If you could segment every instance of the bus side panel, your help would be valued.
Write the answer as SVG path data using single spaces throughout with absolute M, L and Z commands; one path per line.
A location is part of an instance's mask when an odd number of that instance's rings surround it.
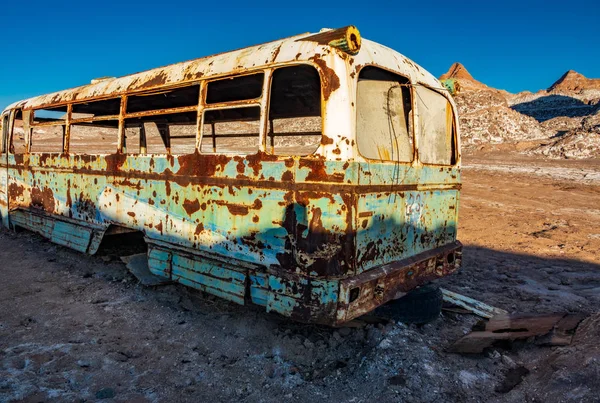
M 363 169 L 362 176 L 368 179 L 370 185 L 381 183 L 392 183 L 397 190 L 362 193 L 357 199 L 357 224 L 356 247 L 357 273 L 400 260 L 446 245 L 456 240 L 457 230 L 458 183 L 456 183 L 458 175 L 445 168 L 420 166 L 400 168 L 384 163 L 379 164 L 373 163 Z M 402 181 L 393 181 L 392 177 L 399 174 Z M 365 175 L 366 168 L 369 174 Z
M 8 162 L 7 183 L 7 196 L 9 208 L 9 218 L 12 216 L 12 211 L 20 208 L 29 209 L 32 205 L 32 175 L 30 170 L 26 167 L 29 163 L 29 157 L 22 155 L 17 155 L 9 154 L 7 158 Z

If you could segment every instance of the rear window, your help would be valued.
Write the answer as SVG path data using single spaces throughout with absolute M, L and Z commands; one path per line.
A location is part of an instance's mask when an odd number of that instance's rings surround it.
M 416 107 L 418 112 L 418 121 L 417 130 L 419 154 L 420 161 L 427 164 L 450 165 L 454 163 L 453 116 L 452 106 L 448 100 L 440 94 L 424 86 L 415 86 Z
M 411 162 L 413 158 L 413 153 L 411 92 L 407 78 L 373 67 L 366 67 L 360 72 L 357 90 L 357 120 L 356 125 L 358 150 L 363 157 L 371 159 L 404 162 Z

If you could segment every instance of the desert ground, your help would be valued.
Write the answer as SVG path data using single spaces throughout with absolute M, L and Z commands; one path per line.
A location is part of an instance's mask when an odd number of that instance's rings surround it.
M 446 311 L 434 322 L 421 326 L 396 323 L 393 318 L 338 329 L 295 323 L 256 307 L 235 305 L 176 284 L 150 288 L 141 286 L 109 248 L 92 257 L 63 248 L 25 231 L 0 230 L 0 267 L 2 274 L 0 321 L 0 402 L 105 401 L 123 402 L 228 401 L 259 402 L 299 401 L 398 402 L 496 401 L 501 402 L 591 402 L 600 400 L 600 308 L 600 160 L 551 160 L 505 152 L 483 151 L 463 158 L 462 187 L 459 215 L 459 238 L 464 244 L 463 266 L 460 272 L 439 282 L 446 288 L 514 313 L 578 312 L 590 315 L 578 328 L 571 346 L 546 348 L 524 340 L 493 347 L 482 354 L 464 355 L 446 352 L 449 345 L 469 331 L 479 319 L 475 315 Z

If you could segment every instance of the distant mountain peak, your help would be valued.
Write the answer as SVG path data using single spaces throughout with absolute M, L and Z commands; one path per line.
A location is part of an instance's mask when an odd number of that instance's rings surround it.
M 463 64 L 456 62 L 450 67 L 447 73 L 440 76 L 440 80 L 453 79 L 457 80 L 461 83 L 461 88 L 466 89 L 478 89 L 487 88 L 486 85 L 474 79 L 472 75 L 468 71 Z
M 475 81 L 475 80 L 465 67 L 460 62 L 455 62 L 450 68 L 447 73 L 443 74 L 439 79 L 447 79 L 451 78 L 460 79 L 465 79 Z
M 548 88 L 548 92 L 553 91 L 580 91 L 584 89 L 600 89 L 600 79 L 590 79 L 579 73 L 573 70 L 568 70 L 554 83 Z

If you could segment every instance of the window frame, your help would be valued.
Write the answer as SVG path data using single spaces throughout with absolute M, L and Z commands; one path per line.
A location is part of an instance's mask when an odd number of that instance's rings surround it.
M 28 133 L 30 130 L 25 131 L 25 111 L 22 107 L 18 107 L 10 110 L 9 127 L 9 138 L 7 142 L 7 155 L 9 154 L 14 156 L 17 155 L 22 155 L 29 154 L 29 140 L 30 134 Z M 21 119 L 23 122 L 23 124 L 25 152 L 21 154 L 14 153 L 15 150 L 13 142 L 15 128 L 15 124 L 16 116 L 18 111 L 22 112 L 21 113 Z M 29 127 L 29 124 L 26 125 Z M 30 114 L 27 115 L 30 116 Z
M 114 151 L 116 153 L 120 153 L 121 148 L 120 143 L 121 132 L 120 129 L 122 120 L 121 118 L 123 103 L 123 96 L 118 96 L 114 97 L 104 97 L 96 99 L 71 102 L 67 104 L 66 128 L 64 142 L 64 152 L 69 154 L 76 155 L 112 155 L 105 153 L 93 153 L 89 154 L 75 153 L 71 152 L 71 135 L 73 127 L 79 123 L 89 123 L 105 121 L 115 121 L 119 122 L 117 132 L 117 146 Z M 120 113 L 117 115 L 106 115 L 78 118 L 73 119 L 73 106 L 74 106 L 86 103 L 110 100 L 111 99 L 120 99 L 119 107 Z
M 354 97 L 355 99 L 354 117 L 355 143 L 355 147 L 356 153 L 368 163 L 387 163 L 400 164 L 408 166 L 412 166 L 418 159 L 416 137 L 416 130 L 415 107 L 416 105 L 414 89 L 414 84 L 410 78 L 398 72 L 382 66 L 372 63 L 363 65 L 357 73 L 354 81 L 355 85 Z M 373 67 L 406 79 L 409 83 L 407 85 L 410 91 L 412 116 L 409 115 L 410 125 L 408 129 L 409 135 L 412 139 L 412 150 L 411 161 L 403 161 L 380 159 L 374 159 L 364 156 L 360 151 L 358 144 L 358 133 L 356 129 L 358 118 L 358 83 L 362 70 L 367 67 Z
M 325 120 L 324 111 L 325 104 L 323 94 L 323 73 L 318 65 L 309 61 L 298 61 L 271 65 L 265 67 L 252 69 L 239 74 L 224 73 L 210 78 L 200 79 L 149 90 L 134 91 L 112 96 L 104 96 L 92 99 L 67 101 L 54 104 L 43 105 L 25 109 L 21 107 L 11 110 L 9 114 L 9 137 L 6 142 L 6 150 L 8 154 L 12 145 L 14 126 L 14 120 L 17 109 L 29 114 L 28 130 L 24 133 L 26 149 L 25 154 L 31 154 L 31 131 L 34 126 L 65 126 L 63 133 L 63 153 L 74 154 L 70 151 L 72 127 L 79 123 L 88 123 L 104 121 L 118 121 L 118 138 L 115 153 L 122 153 L 128 155 L 149 155 L 140 149 L 139 153 L 124 152 L 124 147 L 126 119 L 148 116 L 157 116 L 177 113 L 196 112 L 196 131 L 195 152 L 204 155 L 237 155 L 244 156 L 253 154 L 225 153 L 202 153 L 201 148 L 204 124 L 204 112 L 208 110 L 227 109 L 258 106 L 260 109 L 259 146 L 257 151 L 288 159 L 291 155 L 280 155 L 267 149 L 267 142 L 269 135 L 269 113 L 273 73 L 276 69 L 304 65 L 310 66 L 317 71 L 319 79 L 321 130 L 321 135 L 324 135 Z M 263 73 L 264 78 L 260 97 L 255 99 L 206 104 L 206 99 L 208 84 L 220 80 L 256 74 Z M 199 97 L 197 106 L 178 107 L 127 113 L 127 97 L 161 92 L 194 85 L 199 85 Z M 120 99 L 120 105 L 119 114 L 73 118 L 73 106 L 84 103 L 103 101 L 110 99 Z M 32 123 L 35 110 L 39 110 L 58 107 L 67 105 L 67 113 L 64 121 Z M 309 156 L 317 154 L 322 145 L 318 145 L 314 152 L 302 156 Z M 88 155 L 108 155 L 105 153 L 91 153 Z M 168 148 L 166 155 L 173 155 Z M 33 154 L 43 154 L 37 152 Z
M 446 99 L 452 110 L 452 130 L 451 147 L 450 164 L 432 163 L 427 163 L 422 161 L 419 154 L 419 144 L 415 142 L 416 151 L 417 153 L 416 158 L 419 162 L 421 164 L 425 166 L 446 167 L 453 167 L 457 166 L 459 162 L 458 147 L 457 128 L 458 126 L 456 110 L 450 98 L 446 96 L 443 89 L 439 88 L 435 88 L 418 81 L 416 85 L 424 87 L 436 93 Z M 418 137 L 415 129 L 415 141 L 418 142 Z M 416 108 L 416 98 L 413 99 L 413 100 Z M 417 109 L 415 109 L 419 115 L 419 122 L 420 120 L 420 114 Z
M 323 77 L 319 66 L 314 63 L 304 62 L 297 62 L 295 63 L 284 64 L 271 67 L 271 69 L 267 91 L 268 97 L 267 103 L 267 108 L 265 112 L 266 118 L 266 122 L 264 144 L 264 152 L 268 154 L 283 158 L 298 157 L 308 157 L 316 154 L 322 144 L 324 134 L 325 120 L 325 116 L 324 112 L 325 102 L 323 94 Z M 275 152 L 275 147 L 270 144 L 267 144 L 268 140 L 274 141 L 277 136 L 271 133 L 271 125 L 272 121 L 269 119 L 270 115 L 273 78 L 275 71 L 296 66 L 310 66 L 317 72 L 319 79 L 319 100 L 320 112 L 319 116 L 321 120 L 320 131 L 320 142 L 312 153 L 299 155 L 300 154 L 279 154 Z
M 0 154 L 8 154 L 7 140 L 8 140 L 10 132 L 10 120 L 11 110 L 6 111 L 0 115 L 0 119 L 2 120 L 2 131 L 1 135 L 2 137 L 0 145 Z
M 269 67 L 255 70 L 251 70 L 242 74 L 226 75 L 207 80 L 203 80 L 204 84 L 200 96 L 200 102 L 198 106 L 198 115 L 199 123 L 197 128 L 199 132 L 196 149 L 199 154 L 206 155 L 246 156 L 254 154 L 226 153 L 212 153 L 202 152 L 202 142 L 205 136 L 204 129 L 204 117 L 206 111 L 256 107 L 258 106 L 260 115 L 259 122 L 259 142 L 257 152 L 265 152 L 266 142 L 266 128 L 268 117 L 267 113 L 270 96 L 270 85 L 272 77 L 273 68 Z M 260 97 L 248 100 L 243 100 L 206 104 L 206 98 L 210 82 L 220 81 L 220 80 L 257 74 L 257 72 L 263 72 L 263 83 Z M 213 145 L 217 136 L 212 133 L 206 135 L 213 140 Z
M 29 120 L 30 118 L 28 134 L 28 140 L 26 140 L 28 154 L 36 155 L 45 154 L 61 154 L 65 152 L 65 144 L 67 128 L 69 126 L 68 119 L 68 111 L 70 107 L 67 103 L 67 112 L 64 120 L 60 121 L 61 120 L 35 122 L 35 112 L 58 107 L 65 105 L 63 104 L 59 104 L 50 106 L 27 109 L 30 111 Z M 52 127 L 54 126 L 63 126 L 62 133 L 62 146 L 59 152 L 54 151 L 48 152 L 32 152 L 32 148 L 34 140 L 34 136 L 33 134 L 36 127 Z

